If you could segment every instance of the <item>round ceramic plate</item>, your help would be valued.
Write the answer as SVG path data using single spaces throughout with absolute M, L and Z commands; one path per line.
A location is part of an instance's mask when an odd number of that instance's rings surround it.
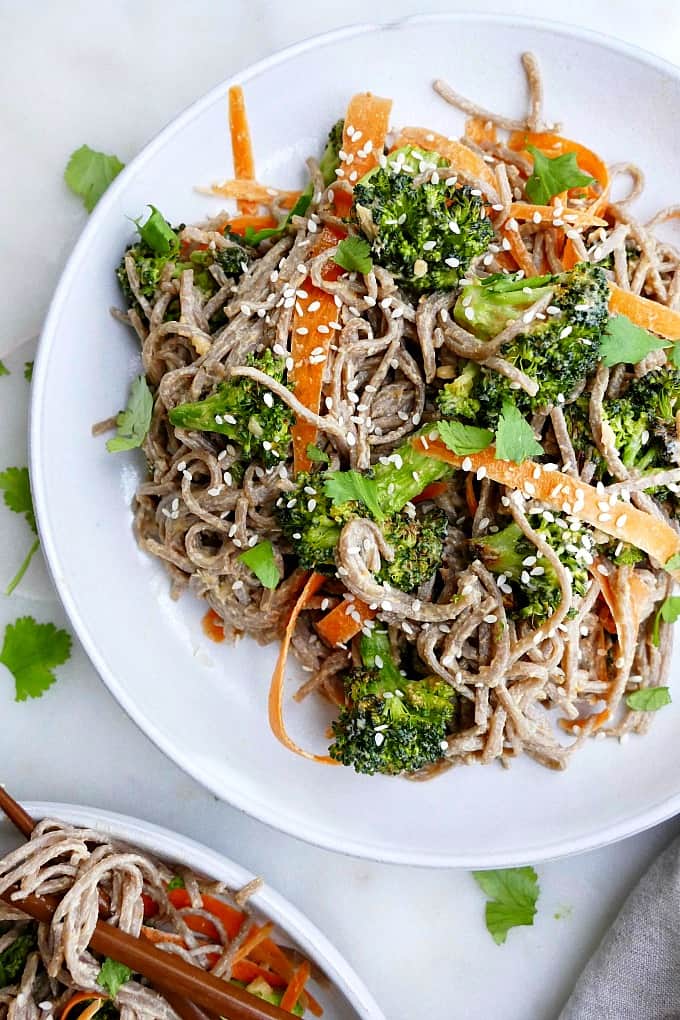
M 432 865 L 494 866 L 531 861 L 590 848 L 632 833 L 680 810 L 679 702 L 659 713 L 649 735 L 624 744 L 597 742 L 581 751 L 565 774 L 555 774 L 528 760 L 503 768 L 458 768 L 426 784 L 356 775 L 349 769 L 320 766 L 289 754 L 269 733 L 266 716 L 267 691 L 276 648 L 261 649 L 247 639 L 234 648 L 210 644 L 200 629 L 204 606 L 189 595 L 173 604 L 163 567 L 138 551 L 132 534 L 130 500 L 143 470 L 141 454 L 107 455 L 102 440 L 90 438 L 91 424 L 118 409 L 140 364 L 138 345 L 128 330 L 111 319 L 108 307 L 120 301 L 113 270 L 131 234 L 130 220 L 153 202 L 174 222 L 198 220 L 220 209 L 220 202 L 194 192 L 193 186 L 229 175 L 224 83 L 184 112 L 131 163 L 98 204 L 60 282 L 42 336 L 33 387 L 31 452 L 32 480 L 44 550 L 72 623 L 101 676 L 126 711 L 173 760 L 222 798 L 278 828 L 325 847 L 382 860 Z M 644 167 L 648 187 L 637 208 L 641 219 L 677 199 L 677 114 L 680 109 L 680 71 L 617 42 L 551 25 L 475 16 L 435 16 L 384 27 L 357 26 L 289 48 L 238 76 L 245 88 L 260 180 L 295 187 L 303 178 L 304 158 L 315 151 L 353 92 L 366 89 L 394 98 L 394 124 L 424 124 L 448 134 L 460 133 L 463 121 L 431 91 L 432 78 L 441 75 L 485 106 L 517 116 L 525 110 L 525 85 L 519 57 L 526 48 L 536 53 L 544 70 L 547 118 L 562 121 L 565 133 L 592 146 L 610 162 L 632 159 Z M 287 708 L 293 731 L 304 746 L 322 748 L 328 715 L 318 699 Z
M 275 938 L 282 944 L 297 948 L 318 967 L 328 979 L 328 983 L 314 985 L 313 992 L 324 1008 L 324 1020 L 384 1020 L 384 1015 L 358 976 L 323 934 L 296 908 L 265 883 L 250 900 L 250 905 L 262 919 L 275 921 Z M 48 817 L 99 830 L 168 861 L 186 866 L 207 877 L 224 882 L 232 889 L 241 888 L 255 877 L 238 864 L 199 843 L 172 831 L 135 818 L 93 808 L 57 803 L 36 802 L 24 805 L 35 819 Z M 0 816 L 0 856 L 20 843 L 21 838 L 7 820 Z

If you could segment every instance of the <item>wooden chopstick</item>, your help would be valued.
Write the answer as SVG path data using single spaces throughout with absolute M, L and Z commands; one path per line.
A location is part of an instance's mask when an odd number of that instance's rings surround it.
M 177 955 L 163 952 L 145 939 L 136 938 L 99 919 L 89 944 L 95 952 L 112 958 L 144 976 L 159 990 L 183 1020 L 203 1020 L 204 1016 L 199 1006 L 214 1014 L 233 1020 L 290 1020 L 290 1013 L 255 997 L 248 992 L 190 964 Z M 12 899 L 13 889 L 0 895 L 5 902 L 44 923 L 50 923 L 59 901 L 53 897 L 24 896 L 19 899 Z M 30 836 L 35 823 L 31 816 L 0 786 L 0 808 L 25 836 Z M 174 990 L 168 994 L 167 988 Z

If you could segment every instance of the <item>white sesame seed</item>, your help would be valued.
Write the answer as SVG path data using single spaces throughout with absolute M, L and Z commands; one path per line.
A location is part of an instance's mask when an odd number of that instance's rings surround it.
M 462 470 L 468 472 L 472 469 L 472 462 L 470 457 L 465 457 L 461 465 Z

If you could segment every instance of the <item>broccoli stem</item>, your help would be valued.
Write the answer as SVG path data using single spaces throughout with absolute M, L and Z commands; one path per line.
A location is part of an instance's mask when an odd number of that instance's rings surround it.
M 375 465 L 374 472 L 377 499 L 384 513 L 389 516 L 402 510 L 404 506 L 432 483 L 449 478 L 453 473 L 451 467 L 418 452 L 408 441 L 391 454 L 387 464 L 379 463 Z
M 375 671 L 379 674 L 381 690 L 393 691 L 399 688 L 405 681 L 393 658 L 389 636 L 385 629 L 373 628 L 371 632 L 362 636 L 360 643 L 360 652 L 363 664 L 367 668 Z

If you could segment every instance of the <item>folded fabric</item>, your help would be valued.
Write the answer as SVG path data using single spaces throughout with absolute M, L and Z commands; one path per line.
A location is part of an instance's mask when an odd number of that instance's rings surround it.
M 616 920 L 586 967 L 558 1020 L 680 1020 L 680 838 L 674 841 L 653 864 L 629 896 Z

